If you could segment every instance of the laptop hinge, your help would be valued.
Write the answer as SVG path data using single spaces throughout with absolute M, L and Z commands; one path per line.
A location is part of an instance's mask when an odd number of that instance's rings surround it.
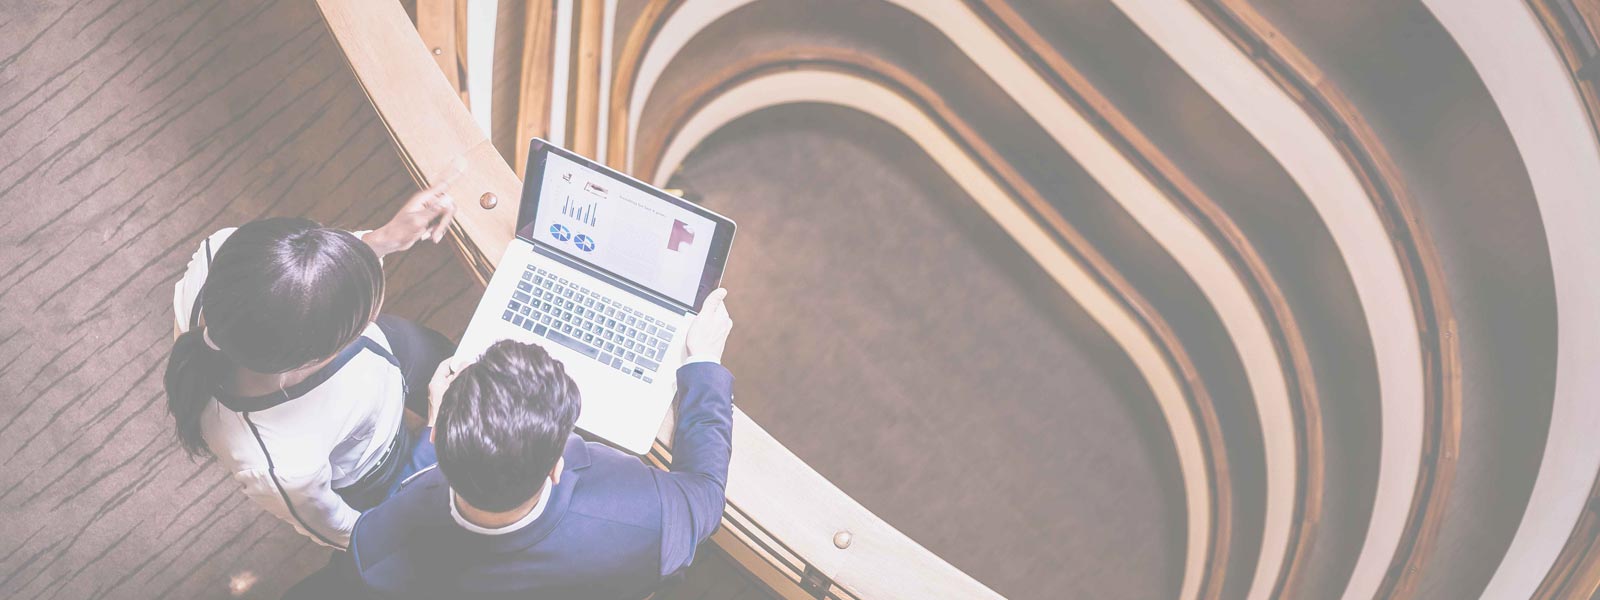
M 828 597 L 828 593 L 834 582 L 811 564 L 807 564 L 801 578 L 800 585 L 803 590 L 818 600 L 822 600 Z

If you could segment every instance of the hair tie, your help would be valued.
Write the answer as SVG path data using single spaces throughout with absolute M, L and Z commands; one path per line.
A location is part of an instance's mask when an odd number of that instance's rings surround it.
M 212 350 L 220 352 L 221 350 L 217 343 L 213 341 L 209 333 L 209 327 L 201 329 L 202 338 L 205 344 Z

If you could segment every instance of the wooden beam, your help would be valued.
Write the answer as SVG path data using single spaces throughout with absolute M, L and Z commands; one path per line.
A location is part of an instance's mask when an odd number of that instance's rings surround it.
M 1379 221 L 1398 264 L 1411 314 L 1405 335 L 1415 331 L 1420 358 L 1420 371 L 1396 371 L 1406 380 L 1419 373 L 1422 386 L 1421 431 L 1413 432 L 1396 426 L 1396 448 L 1420 436 L 1420 462 L 1413 482 L 1401 477 L 1388 485 L 1380 474 L 1378 515 L 1398 513 L 1386 505 L 1407 496 L 1409 505 L 1386 566 L 1378 569 L 1383 540 L 1396 538 L 1392 523 L 1374 518 L 1346 594 L 1407 598 L 1417 595 L 1421 571 L 1434 554 L 1455 476 L 1461 436 L 1462 394 L 1462 367 L 1453 308 L 1447 293 L 1441 259 L 1398 166 L 1373 127 L 1344 92 L 1303 51 L 1256 8 L 1254 0 L 1186 0 L 1228 40 L 1318 128 L 1332 150 L 1338 153 Z M 1280 152 L 1316 147 L 1276 142 L 1278 151 L 1263 138 L 1262 142 L 1293 173 L 1292 163 L 1316 159 L 1288 159 Z M 1384 357 L 1383 343 L 1374 335 L 1374 350 L 1379 352 L 1380 382 L 1384 381 L 1384 369 L 1411 362 Z M 1383 469 L 1414 460 L 1388 451 L 1390 436 L 1386 430 Z M 1347 192 L 1306 187 L 1308 197 L 1323 194 L 1358 197 Z M 1387 336 L 1401 335 L 1400 329 L 1377 326 Z M 1368 261 L 1347 260 L 1356 276 L 1356 266 Z M 1386 411 L 1397 402 L 1384 395 Z M 1379 580 L 1373 590 L 1366 589 L 1375 577 Z M 1252 105 L 1249 113 L 1265 115 Z M 1370 324 L 1381 319 L 1369 313 Z M 1213 77 L 1225 76 L 1220 68 Z M 1395 417 L 1385 414 L 1385 424 Z M 1198 80 L 1199 74 L 1185 67 Z
M 628 33 L 617 59 L 612 82 L 609 109 L 608 155 L 602 161 L 620 170 L 627 170 L 629 154 L 633 151 L 628 146 L 629 121 L 628 116 L 628 103 L 633 91 L 634 83 L 645 54 L 659 28 L 684 0 L 650 0 Z
M 416 26 L 418 34 L 449 83 L 456 90 L 461 90 L 458 44 L 457 46 L 456 0 L 416 0 Z
M 598 143 L 600 105 L 601 42 L 604 36 L 604 0 L 580 0 L 577 4 L 577 25 L 574 38 L 573 67 L 571 71 L 574 84 L 569 89 L 569 103 L 570 110 L 568 148 L 581 155 L 594 158 Z
M 1590 56 L 1588 49 L 1595 47 L 1600 39 L 1600 0 L 1570 0 L 1576 16 L 1567 12 L 1559 5 L 1568 0 L 1528 0 L 1527 4 L 1546 32 L 1565 64 L 1589 118 L 1590 127 L 1600 140 L 1600 92 L 1595 81 L 1584 77 L 1583 73 L 1596 58 Z M 1531 600 L 1554 600 L 1564 598 L 1591 598 L 1600 588 L 1600 511 L 1586 510 L 1581 513 L 1565 545 Z M 1590 507 L 1600 506 L 1600 476 L 1596 476 L 1585 503 Z
M 452 3 L 453 15 L 455 53 L 460 70 L 460 74 L 456 88 L 457 93 L 464 105 L 469 101 L 466 82 L 466 58 L 468 54 L 468 29 L 467 0 L 448 0 Z
M 1296 519 L 1290 528 L 1282 572 L 1273 597 L 1299 597 L 1293 584 L 1304 571 L 1317 525 L 1321 523 L 1325 456 L 1321 419 L 1322 411 L 1308 344 L 1290 308 L 1288 297 L 1275 279 L 1264 258 L 1226 211 L 1132 122 L 1125 114 L 1015 9 L 1013 0 L 967 0 L 968 5 L 991 25 L 1061 96 L 1091 118 L 1100 133 L 1193 220 L 1206 225 L 1229 261 L 1263 309 L 1264 320 L 1286 360 L 1285 378 L 1288 383 L 1295 426 L 1295 470 L 1301 478 L 1301 488 L 1294 499 Z M 1223 593 L 1221 577 L 1216 578 L 1201 597 L 1217 597 Z
M 776 568 L 771 558 L 755 550 L 756 542 L 738 534 L 736 529 L 725 525 L 712 534 L 712 542 L 724 551 L 733 562 L 743 568 L 769 591 L 786 600 L 811 600 L 815 597 L 802 588 L 797 581 L 780 569 Z
M 554 0 L 529 0 L 526 7 L 524 40 L 522 54 L 519 103 L 516 115 L 516 133 L 513 166 L 518 177 L 523 177 L 528 151 L 528 140 L 535 137 L 547 137 L 550 120 L 550 83 L 552 75 L 551 64 L 555 14 Z

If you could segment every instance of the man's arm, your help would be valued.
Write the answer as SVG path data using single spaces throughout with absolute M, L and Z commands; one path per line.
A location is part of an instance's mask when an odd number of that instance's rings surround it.
M 660 574 L 665 578 L 692 563 L 696 548 L 716 531 L 723 511 L 729 462 L 731 457 L 733 375 L 720 364 L 723 345 L 732 324 L 722 301 L 726 291 L 720 289 L 708 296 L 704 309 L 688 330 L 687 362 L 678 371 L 677 417 L 669 472 L 656 472 L 657 487 L 662 503 L 662 540 Z
M 698 362 L 683 366 L 678 370 L 679 392 L 677 422 L 674 438 L 670 471 L 656 473 L 657 488 L 662 500 L 662 531 L 661 576 L 668 576 L 689 565 L 699 544 L 709 538 L 719 525 L 725 502 L 725 490 L 731 451 L 732 421 L 731 399 L 733 378 L 730 372 L 718 363 Z

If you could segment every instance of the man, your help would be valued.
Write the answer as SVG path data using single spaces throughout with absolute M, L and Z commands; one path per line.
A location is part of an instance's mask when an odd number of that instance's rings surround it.
M 391 499 L 360 516 L 351 539 L 352 583 L 381 598 L 642 598 L 693 561 L 696 548 L 720 523 L 731 444 L 732 376 L 719 362 L 732 323 L 723 305 L 724 289 L 709 294 L 702 312 L 687 331 L 687 360 L 678 371 L 677 422 L 671 471 L 652 468 L 633 456 L 572 435 L 580 404 L 579 392 L 560 364 L 539 347 L 505 340 L 491 347 L 476 364 L 445 364 L 430 387 L 435 406 L 420 452 L 436 451 L 439 464 L 410 478 Z

